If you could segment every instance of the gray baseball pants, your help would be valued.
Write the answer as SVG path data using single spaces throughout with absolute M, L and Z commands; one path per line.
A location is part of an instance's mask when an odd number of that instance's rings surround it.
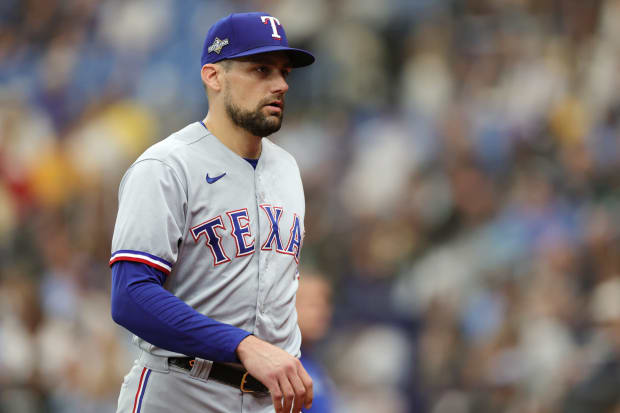
M 166 357 L 155 356 L 142 350 L 129 373 L 125 376 L 120 392 L 117 413 L 162 413 L 166 412 L 185 413 L 273 413 L 274 409 L 270 395 L 257 395 L 250 393 L 244 393 L 239 389 L 207 378 L 211 366 L 209 361 L 196 362 L 191 372 L 186 371 L 175 366 L 169 366 Z

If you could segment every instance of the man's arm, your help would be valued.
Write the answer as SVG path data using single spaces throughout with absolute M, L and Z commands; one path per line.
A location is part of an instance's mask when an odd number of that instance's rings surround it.
M 112 287 L 111 310 L 114 321 L 145 340 L 161 348 L 190 356 L 196 356 L 208 360 L 224 362 L 240 362 L 235 352 L 239 343 L 251 333 L 233 326 L 216 321 L 196 311 L 177 297 L 163 288 L 165 277 L 164 273 L 145 264 L 128 261 L 120 261 L 112 264 Z
M 155 345 L 164 349 L 213 361 L 228 362 L 241 362 L 251 375 L 260 381 L 270 390 L 277 413 L 290 412 L 293 406 L 293 412 L 299 412 L 302 406 L 310 408 L 312 400 L 312 381 L 298 359 L 278 347 L 252 336 L 249 332 L 230 325 L 219 322 L 199 313 L 164 288 L 165 275 L 160 271 L 145 264 L 128 261 L 120 261 L 112 264 L 112 318 L 119 324 L 138 336 Z

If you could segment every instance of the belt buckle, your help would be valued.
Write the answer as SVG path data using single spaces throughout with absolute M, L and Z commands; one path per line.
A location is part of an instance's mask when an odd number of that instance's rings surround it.
M 240 385 L 240 390 L 245 393 L 252 393 L 256 392 L 254 390 L 246 389 L 245 386 L 249 372 L 247 371 L 243 374 Z

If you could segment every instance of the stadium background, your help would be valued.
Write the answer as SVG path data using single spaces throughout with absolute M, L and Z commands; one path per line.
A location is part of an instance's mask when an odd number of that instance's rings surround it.
M 199 76 L 199 58 L 206 29 L 220 17 L 234 11 L 265 10 L 282 19 L 291 44 L 311 49 L 319 59 L 315 65 L 292 74 L 285 126 L 274 139 L 296 156 L 304 177 L 308 207 L 303 262 L 306 269 L 324 273 L 333 285 L 333 317 L 330 330 L 317 349 L 338 390 L 338 412 L 454 412 L 620 412 L 620 255 L 618 239 L 620 176 L 620 0 L 305 0 L 257 1 L 139 0 L 4 0 L 0 7 L 0 412 L 112 412 L 121 380 L 134 354 L 127 335 L 109 319 L 110 272 L 107 266 L 120 176 L 145 147 L 204 115 L 207 105 Z

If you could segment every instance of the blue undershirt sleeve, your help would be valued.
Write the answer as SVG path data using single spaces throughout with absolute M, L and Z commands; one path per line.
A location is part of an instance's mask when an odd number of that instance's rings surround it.
M 239 362 L 236 353 L 237 345 L 251 333 L 236 327 L 216 321 L 198 312 L 163 287 L 166 275 L 160 271 L 145 264 L 128 261 L 120 261 L 112 264 L 111 312 L 114 321 L 139 337 L 163 349 L 209 360 L 223 362 Z

